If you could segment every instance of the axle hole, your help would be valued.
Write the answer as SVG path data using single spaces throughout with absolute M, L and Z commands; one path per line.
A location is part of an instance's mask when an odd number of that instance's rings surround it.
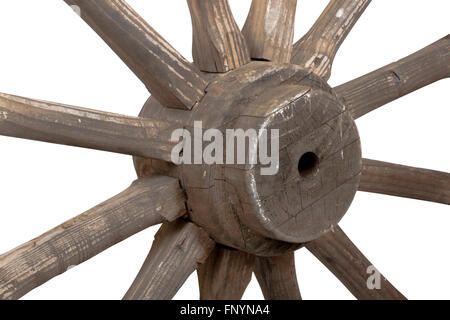
M 306 152 L 308 153 L 303 154 L 299 161 L 298 166 L 298 170 L 301 177 L 306 177 L 317 172 L 318 169 L 319 159 L 315 153 L 311 152 Z

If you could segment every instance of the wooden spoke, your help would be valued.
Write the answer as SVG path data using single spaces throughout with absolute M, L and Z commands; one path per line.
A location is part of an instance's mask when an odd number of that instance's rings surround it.
M 291 62 L 315 73 L 328 81 L 331 74 L 332 63 L 337 52 L 347 36 L 362 14 L 371 2 L 371 0 L 331 0 L 328 6 L 307 34 L 294 45 L 293 57 Z
M 442 172 L 405 166 L 367 159 L 363 159 L 363 168 L 361 180 L 359 187 L 360 191 L 370 192 L 415 199 L 441 203 L 450 205 L 450 174 Z
M 173 220 L 185 213 L 184 196 L 176 179 L 165 177 L 157 176 L 153 178 L 144 178 L 136 181 L 125 191 L 75 218 L 66 222 L 37 238 L 7 253 L 0 256 L 0 299 L 18 299 L 30 291 L 56 276 L 96 255 L 119 242 L 153 225 Z
M 197 69 L 184 58 L 153 29 L 123 0 L 64 0 L 70 5 L 78 6 L 82 17 L 103 39 L 141 80 L 162 105 L 175 108 L 190 109 L 199 101 L 204 94 L 206 83 Z
M 131 117 L 48 102 L 24 98 L 0 93 L 0 135 L 88 148 L 170 161 L 172 149 L 177 142 L 171 142 L 171 134 L 174 128 L 168 122 L 156 121 L 143 118 Z
M 364 300 L 405 300 L 406 298 L 386 279 L 382 276 L 352 242 L 342 230 L 337 225 L 333 231 L 312 242 L 307 244 L 307 248 L 338 278 L 357 299 Z M 379 275 L 379 283 L 377 283 L 377 275 Z M 374 276 L 373 281 L 370 276 Z
M 217 246 L 212 252 L 204 264 L 200 265 L 198 271 L 198 275 L 200 290 L 200 300 L 240 300 L 242 297 L 251 279 L 255 260 L 254 256 L 244 252 Z
M 266 300 L 301 300 L 301 295 L 299 289 L 296 275 L 294 254 L 291 253 L 276 257 L 257 257 L 255 264 L 255 274 L 261 287 Z
M 172 223 L 168 223 L 164 224 L 157 234 L 151 250 L 138 275 L 131 287 L 126 294 L 124 300 L 167 300 L 172 298 L 190 275 L 197 269 L 199 264 L 204 263 L 214 246 L 214 242 L 209 237 L 207 233 L 192 223 L 179 220 Z
M 439 80 L 450 77 L 450 35 L 440 40 L 410 56 L 356 79 L 335 88 L 336 93 L 341 100 L 350 110 L 355 119 L 360 117 L 392 101 Z
M 243 29 L 243 33 L 249 47 L 251 58 L 259 60 L 264 60 L 285 63 L 290 63 L 293 46 L 293 42 L 295 19 L 297 0 L 280 0 L 276 1 L 268 0 L 253 0 L 249 15 Z
M 207 1 L 201 0 L 187 0 L 191 13 L 193 28 L 193 54 L 194 62 L 202 71 L 209 72 L 226 72 L 237 68 L 250 62 L 250 58 L 247 45 L 234 19 L 227 0 L 211 0 Z

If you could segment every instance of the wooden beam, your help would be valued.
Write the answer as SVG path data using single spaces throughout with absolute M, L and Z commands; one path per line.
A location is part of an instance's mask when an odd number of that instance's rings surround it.
M 450 174 L 448 173 L 412 167 L 366 159 L 363 159 L 363 168 L 359 190 L 362 191 L 389 195 L 408 198 L 435 202 L 450 205 Z
M 294 252 L 280 256 L 274 257 L 257 257 L 255 265 L 255 273 L 263 293 L 266 300 L 302 300 L 299 288 L 296 273 Z
M 200 290 L 200 300 L 240 300 L 251 280 L 255 258 L 253 255 L 240 251 L 217 246 L 210 255 L 204 264 L 200 265 L 197 271 L 198 275 Z
M 151 27 L 123 0 L 64 0 L 70 5 L 79 7 L 82 19 L 86 21 L 90 26 L 115 52 L 140 79 L 163 106 L 191 110 L 203 96 L 207 84 L 197 69 L 183 57 Z
M 64 223 L 48 232 L 21 246 L 7 253 L 0 256 L 0 299 L 18 299 L 30 291 L 58 275 L 98 254 L 121 241 L 151 226 L 167 221 L 171 221 L 185 214 L 184 195 L 176 179 L 159 176 L 139 179 L 123 192 L 77 217 Z
M 294 45 L 294 50 L 291 62 L 299 65 L 306 69 L 315 73 L 327 81 L 331 74 L 332 63 L 340 47 L 356 23 L 372 0 L 331 0 L 329 4 L 316 22 L 307 34 Z
M 171 126 L 169 122 L 156 121 L 143 118 L 126 116 L 43 101 L 14 96 L 0 93 L 0 135 L 93 149 L 171 161 L 171 151 L 177 142 L 171 140 L 171 135 L 176 125 Z
M 250 57 L 247 45 L 243 36 L 233 17 L 228 0 L 187 0 L 191 14 L 193 29 L 193 54 L 194 62 L 202 71 L 215 73 L 227 72 L 237 68 L 250 62 Z
M 189 276 L 197 269 L 199 264 L 204 263 L 214 246 L 214 241 L 210 239 L 207 233 L 192 223 L 178 220 L 172 223 L 168 223 L 164 224 L 155 237 L 152 248 L 139 273 L 134 282 L 124 297 L 125 300 L 167 300 L 172 299 Z
M 360 117 L 384 105 L 423 87 L 442 79 L 450 77 L 450 34 L 446 37 L 407 57 L 370 73 L 354 80 L 348 82 L 339 86 L 334 89 L 338 97 L 349 109 L 355 119 Z
M 385 278 L 375 269 L 373 265 L 350 240 L 340 227 L 336 226 L 333 231 L 306 245 L 307 248 L 338 278 L 357 299 L 362 300 L 405 300 L 406 298 Z M 379 275 L 379 288 L 376 279 L 372 282 L 370 276 L 376 276 Z
M 259 60 L 264 60 L 282 63 L 289 63 L 292 56 L 296 8 L 297 6 L 297 0 L 280 0 L 276 1 L 268 0 L 253 0 L 251 5 L 250 12 L 243 29 L 243 34 L 246 40 L 250 50 L 251 58 Z

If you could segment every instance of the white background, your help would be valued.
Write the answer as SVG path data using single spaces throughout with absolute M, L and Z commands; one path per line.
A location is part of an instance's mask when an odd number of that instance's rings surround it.
M 149 95 L 140 82 L 90 28 L 61 0 L 1 0 L 0 5 L 0 92 L 8 93 L 136 116 Z M 131 157 L 121 155 L 9 138 L 0 137 L 0 252 L 5 252 L 96 205 L 126 188 L 135 178 Z M 362 251 L 395 286 L 411 299 L 450 299 L 449 286 L 450 253 L 447 249 L 450 238 L 450 211 L 449 206 L 379 195 L 358 193 L 341 226 Z M 343 45 L 336 58 L 330 83 L 335 86 L 406 56 L 447 35 L 450 30 L 450 2 L 446 0 L 404 0 L 390 1 L 374 0 Z M 449 79 L 432 85 L 379 109 L 357 121 L 362 139 L 364 157 L 450 172 L 450 153 L 449 148 L 450 126 Z M 25 299 L 120 299 L 131 284 L 147 254 L 157 227 L 153 227 L 127 240 L 51 281 L 27 295 Z M 131 5 L 186 58 L 191 59 L 191 29 L 188 8 L 184 0 L 129 0 Z M 304 299 L 353 299 L 352 295 L 306 249 L 296 253 L 297 274 Z M 326 6 L 327 0 L 299 0 L 295 38 L 299 39 L 308 29 Z M 197 276 L 193 274 L 178 294 L 175 299 L 198 299 Z M 250 4 L 250 0 L 230 0 L 238 25 L 243 26 Z M 262 295 L 254 278 L 245 294 L 244 299 L 261 299 Z

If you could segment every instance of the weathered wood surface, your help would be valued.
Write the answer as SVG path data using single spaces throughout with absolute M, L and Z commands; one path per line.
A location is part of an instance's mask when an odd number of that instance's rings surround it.
M 39 237 L 11 251 L 0 256 L 0 299 L 17 299 L 56 276 L 89 259 L 121 241 L 151 226 L 167 221 L 172 221 L 185 213 L 184 195 L 176 179 L 159 176 L 152 178 L 146 178 L 135 181 L 129 188 L 112 198 L 77 217 L 64 223 Z
M 255 256 L 249 254 L 241 251 L 230 249 L 220 246 L 216 246 L 204 264 L 201 264 L 197 270 L 200 290 L 200 300 L 240 300 L 242 297 L 251 279 L 254 266 Z
M 43 101 L 29 99 L 0 93 L 0 135 L 41 141 L 60 144 L 94 149 L 159 159 L 170 161 L 172 149 L 175 145 L 175 142 L 170 141 L 173 128 L 169 122 L 157 121 L 136 117 L 131 117 L 105 112 L 75 107 Z
M 192 223 L 178 220 L 171 223 L 167 223 L 163 225 L 156 235 L 150 252 L 134 282 L 124 297 L 125 300 L 167 300 L 173 298 L 179 289 L 191 274 L 198 268 L 199 264 L 204 263 L 215 244 L 209 237 L 206 232 Z
M 297 6 L 297 0 L 253 0 L 251 5 L 250 12 L 243 29 L 243 34 L 247 42 L 250 52 L 251 58 L 259 60 L 264 60 L 283 63 L 289 63 L 292 55 L 296 8 Z
M 123 0 L 64 0 L 70 5 L 75 5 L 79 7 L 81 16 L 115 52 L 141 80 L 152 94 L 166 107 L 190 109 L 203 97 L 206 83 L 198 70 L 182 56 L 152 28 Z
M 341 85 L 335 88 L 336 94 L 349 109 L 355 119 L 360 117 L 392 101 L 439 80 L 450 77 L 450 34 L 446 37 L 415 53 L 407 57 L 361 77 Z
M 331 88 L 317 76 L 294 65 L 254 61 L 236 70 L 225 74 L 214 74 L 204 99 L 185 116 L 184 127 L 193 132 L 194 121 L 203 121 L 203 128 L 217 128 L 222 131 L 237 128 L 243 129 L 260 128 L 279 130 L 280 162 L 279 171 L 274 175 L 261 176 L 261 169 L 269 167 L 261 163 L 256 165 L 242 164 L 228 165 L 215 164 L 192 165 L 186 164 L 179 167 L 180 178 L 188 196 L 189 218 L 208 232 L 215 241 L 230 247 L 261 256 L 272 256 L 287 253 L 299 248 L 304 242 L 313 240 L 329 231 L 332 226 L 338 223 L 347 210 L 357 190 L 361 165 L 361 154 L 359 137 L 353 119 L 335 97 Z M 165 108 L 150 98 L 141 115 L 159 121 L 181 119 L 184 111 Z M 319 159 L 312 167 L 311 174 L 301 176 L 299 170 L 299 160 L 307 152 L 314 152 Z M 156 169 L 153 163 L 137 161 L 139 172 L 151 172 Z
M 307 34 L 294 45 L 294 51 L 291 63 L 297 64 L 308 70 L 313 72 L 322 77 L 323 79 L 328 80 L 331 74 L 332 63 L 340 47 L 356 23 L 372 0 L 331 0 L 329 4 L 316 22 Z
M 257 257 L 255 264 L 255 274 L 262 290 L 264 296 L 266 300 L 302 300 L 298 285 L 295 266 L 295 260 L 294 253 L 291 253 L 275 257 Z
M 193 54 L 194 62 L 202 71 L 209 72 L 226 72 L 237 68 L 250 62 L 250 57 L 247 45 L 243 36 L 233 17 L 228 0 L 187 0 L 191 14 L 193 29 Z
M 369 289 L 368 284 L 370 281 L 371 272 L 375 271 L 373 264 L 369 261 L 351 241 L 340 227 L 336 226 L 333 231 L 306 245 L 307 248 L 338 278 L 357 299 L 364 300 L 405 300 L 406 298 L 385 278 L 380 273 L 380 288 Z
M 247 114 L 256 117 L 240 117 L 234 126 L 246 130 L 250 128 L 278 129 L 280 137 L 279 142 L 279 171 L 274 175 L 260 175 L 261 164 L 253 166 L 234 166 L 228 165 L 224 171 L 224 179 L 229 183 L 227 191 L 230 199 L 236 199 L 235 211 L 239 217 L 241 224 L 269 238 L 292 243 L 302 243 L 313 240 L 326 233 L 339 222 L 347 210 L 356 192 L 361 168 L 361 150 L 359 137 L 352 119 L 340 104 L 336 103 L 335 98 L 322 88 L 280 85 L 274 88 L 269 88 L 248 107 Z M 309 152 L 315 159 L 306 169 L 299 169 L 299 164 L 303 156 Z M 257 118 L 262 110 L 270 115 L 266 118 Z M 277 110 L 272 116 L 272 107 Z M 259 106 L 259 110 L 252 106 Z M 243 207 L 241 212 L 239 205 Z
M 450 76 L 449 36 L 409 57 L 332 90 L 325 82 L 330 76 L 333 60 L 340 46 L 371 0 L 332 0 L 310 31 L 294 46 L 292 45 L 297 0 L 254 0 L 244 30 L 240 31 L 233 17 L 227 0 L 188 0 L 193 26 L 193 61 L 201 70 L 186 60 L 153 29 L 123 0 L 64 0 L 70 5 L 78 6 L 82 17 L 108 44 L 149 89 L 155 99 L 151 111 L 148 103 L 142 113 L 145 117 L 131 117 L 0 94 L 0 134 L 15 137 L 90 148 L 134 155 L 135 165 L 140 179 L 119 195 L 0 257 L 0 299 L 17 299 L 34 288 L 149 226 L 165 222 L 155 238 L 151 251 L 124 299 L 171 299 L 192 272 L 198 270 L 201 299 L 240 299 L 255 271 L 266 299 L 301 299 L 296 276 L 293 251 L 304 245 L 337 276 L 358 299 L 406 299 L 383 277 L 380 289 L 371 290 L 368 286 L 370 263 L 336 224 L 346 212 L 359 185 L 360 190 L 421 199 L 449 204 L 449 174 L 365 160 L 361 184 L 361 150 L 359 138 L 352 115 L 356 118 L 386 103 L 428 84 Z M 280 130 L 280 160 L 276 175 L 260 174 L 268 166 L 250 163 L 230 165 L 184 165 L 177 167 L 170 163 L 173 145 L 170 136 L 175 128 L 193 129 L 193 122 L 202 120 L 207 127 L 222 130 L 259 128 Z M 307 165 L 302 165 L 302 157 L 312 155 Z M 214 245 L 216 241 L 242 251 Z M 225 75 L 217 74 L 238 69 Z
M 422 200 L 446 204 L 450 206 L 450 174 L 448 173 L 406 166 L 366 159 L 363 159 L 363 168 L 361 180 L 359 187 L 360 191 L 370 192 L 395 196 Z

